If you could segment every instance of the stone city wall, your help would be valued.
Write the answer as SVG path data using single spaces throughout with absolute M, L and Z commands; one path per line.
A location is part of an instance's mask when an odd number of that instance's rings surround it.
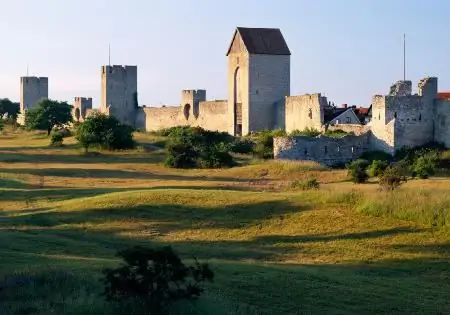
M 450 100 L 436 100 L 435 107 L 435 114 L 434 123 L 435 127 L 434 134 L 434 138 L 436 142 L 441 143 L 447 148 L 450 148 Z
M 321 130 L 324 120 L 324 107 L 327 106 L 327 98 L 322 96 L 319 92 L 316 94 L 310 94 L 298 96 L 290 96 L 285 98 L 285 122 L 286 132 L 290 133 L 295 130 L 303 130 L 306 128 L 312 128 L 317 130 Z
M 327 137 L 322 135 L 314 138 L 308 137 L 282 137 L 274 138 L 274 155 L 275 159 L 286 160 L 312 160 L 328 166 L 344 163 L 355 160 L 363 154 L 369 148 L 369 133 L 358 136 L 350 135 L 340 138 L 335 138 Z
M 208 130 L 227 131 L 228 127 L 227 120 L 227 101 L 205 101 L 199 103 L 198 110 L 198 115 L 192 115 L 192 108 L 188 106 L 147 107 L 145 107 L 139 110 L 136 120 L 136 126 L 147 131 L 154 131 L 177 126 L 198 126 Z

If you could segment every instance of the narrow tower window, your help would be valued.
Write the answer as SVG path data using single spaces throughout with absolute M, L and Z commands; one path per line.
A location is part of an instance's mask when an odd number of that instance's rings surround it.
M 419 121 L 421 121 L 422 117 L 420 113 L 419 116 Z
M 309 112 L 309 114 L 308 115 L 311 120 L 312 118 L 312 110 L 310 107 Z
M 394 118 L 397 118 L 397 114 L 398 113 L 394 112 Z

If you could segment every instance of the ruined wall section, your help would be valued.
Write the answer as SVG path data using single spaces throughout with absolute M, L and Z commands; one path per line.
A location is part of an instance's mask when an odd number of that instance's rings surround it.
M 355 135 L 360 135 L 370 131 L 370 126 L 366 125 L 358 124 L 336 124 L 334 125 L 322 126 L 322 131 L 330 130 L 329 131 L 341 130 L 347 133 L 352 133 Z
M 440 99 L 435 100 L 435 104 L 434 127 L 434 140 L 439 143 L 442 143 L 446 148 L 450 148 L 450 100 L 445 100 Z
M 390 87 L 390 91 L 389 95 L 392 96 L 408 96 L 412 94 L 412 81 L 408 80 L 400 80 L 396 82 Z
M 252 132 L 265 129 L 271 129 L 278 124 L 274 115 L 274 110 L 276 103 L 290 95 L 290 55 L 255 55 L 251 54 L 249 61 L 250 68 L 249 73 L 249 132 Z
M 126 66 L 115 65 L 111 66 L 102 66 L 101 73 L 102 77 L 101 88 L 101 103 L 100 107 L 102 112 L 107 113 L 114 116 L 122 122 L 134 126 L 135 122 L 137 107 L 137 66 Z
M 275 159 L 284 160 L 309 160 L 318 162 L 330 166 L 349 162 L 358 158 L 369 148 L 369 133 L 358 136 L 350 135 L 340 138 L 332 138 L 324 136 L 319 136 L 314 138 L 308 137 L 282 137 L 274 138 L 274 155 Z
M 296 130 L 303 130 L 306 128 L 311 128 L 321 130 L 324 122 L 324 108 L 328 103 L 326 97 L 321 96 L 320 92 L 315 94 L 309 94 L 298 96 L 285 97 L 285 125 L 287 133 Z

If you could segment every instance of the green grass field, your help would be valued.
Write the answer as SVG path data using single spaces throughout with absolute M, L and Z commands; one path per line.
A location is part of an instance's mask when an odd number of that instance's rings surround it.
M 0 314 L 112 314 L 113 308 L 102 300 L 101 269 L 117 265 L 116 251 L 134 245 L 172 245 L 186 260 L 195 256 L 210 264 L 217 277 L 196 305 L 182 304 L 173 312 L 178 314 L 450 314 L 450 179 L 445 177 L 410 181 L 393 193 L 380 192 L 376 183 L 357 185 L 347 182 L 345 170 L 329 170 L 312 163 L 284 163 L 256 161 L 239 156 L 240 167 L 220 170 L 174 170 L 163 167 L 164 151 L 158 148 L 164 140 L 144 134 L 136 134 L 141 149 L 132 152 L 100 153 L 85 157 L 72 138 L 66 139 L 63 148 L 49 148 L 46 136 L 7 131 L 0 138 Z M 313 177 L 321 183 L 320 191 L 292 190 L 290 184 L 295 180 L 306 180 Z

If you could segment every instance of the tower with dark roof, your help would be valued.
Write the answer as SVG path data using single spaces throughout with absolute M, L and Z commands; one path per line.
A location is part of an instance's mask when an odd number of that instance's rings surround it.
M 266 129 L 272 129 L 276 126 L 284 128 L 284 102 L 282 102 L 286 96 L 290 96 L 290 59 L 291 53 L 283 36 L 279 29 L 263 28 L 248 28 L 238 27 L 235 31 L 233 38 L 227 52 L 228 62 L 228 132 L 234 135 L 245 135 L 251 132 Z

